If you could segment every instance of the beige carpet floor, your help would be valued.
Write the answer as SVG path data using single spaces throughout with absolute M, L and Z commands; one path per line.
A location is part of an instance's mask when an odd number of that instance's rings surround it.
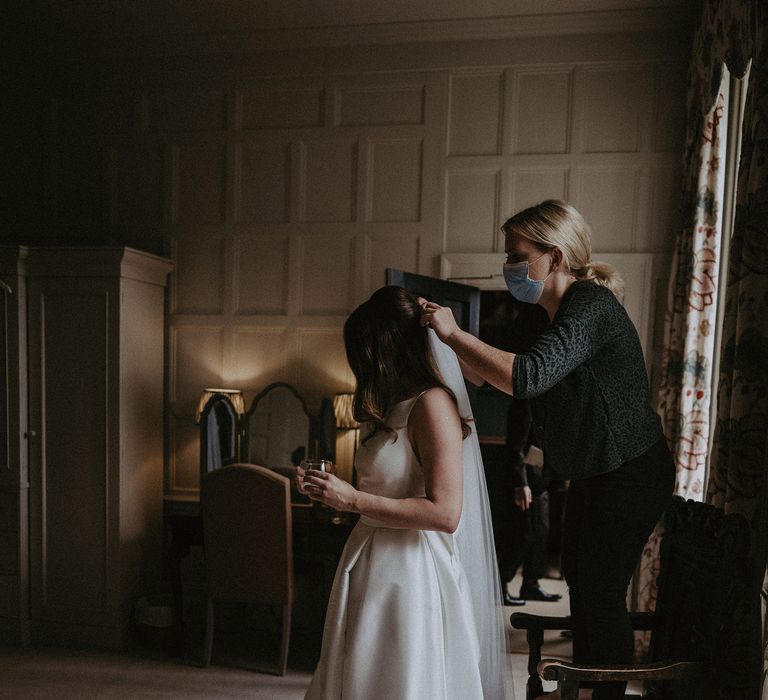
M 282 678 L 229 666 L 240 662 L 231 651 L 233 646 L 241 650 L 242 646 L 230 637 L 228 644 L 218 642 L 213 665 L 207 668 L 198 666 L 201 639 L 199 626 L 193 624 L 188 632 L 188 656 L 182 659 L 168 658 L 162 650 L 136 646 L 124 654 L 47 648 L 0 648 L 0 700 L 128 699 L 163 698 L 206 699 L 249 698 L 253 700 L 301 700 L 310 680 L 319 640 L 313 630 L 298 628 L 294 632 L 288 673 Z M 508 627 L 513 669 L 516 700 L 524 700 L 526 676 L 525 634 Z M 505 609 L 509 612 L 520 611 L 557 615 L 567 614 L 567 595 L 558 603 L 529 603 L 521 607 Z M 553 631 L 545 640 L 544 657 L 570 656 L 570 644 Z M 550 592 L 567 593 L 562 581 L 543 579 L 542 586 Z M 513 580 L 509 590 L 517 594 L 519 582 Z

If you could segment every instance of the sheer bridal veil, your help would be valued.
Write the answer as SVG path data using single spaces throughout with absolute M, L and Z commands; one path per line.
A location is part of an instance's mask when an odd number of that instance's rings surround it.
M 455 535 L 459 556 L 468 581 L 480 644 L 482 681 L 485 700 L 513 700 L 513 693 L 510 668 L 506 648 L 506 635 L 489 503 L 481 453 L 476 428 L 472 425 L 472 433 L 463 441 L 464 459 L 464 496 L 462 516 Z M 445 383 L 455 394 L 460 415 L 465 418 L 473 416 L 462 373 L 455 353 L 439 339 L 433 329 L 428 329 L 430 348 L 435 363 Z

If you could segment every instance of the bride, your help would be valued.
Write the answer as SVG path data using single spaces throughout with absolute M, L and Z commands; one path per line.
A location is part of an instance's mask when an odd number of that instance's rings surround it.
M 343 328 L 347 357 L 357 381 L 354 403 L 354 415 L 362 424 L 362 441 L 355 460 L 358 489 L 329 473 L 298 470 L 298 487 L 312 498 L 335 509 L 361 514 L 341 557 L 328 606 L 320 660 L 304 700 L 499 700 L 512 697 L 511 683 L 507 691 L 505 637 L 487 495 L 477 437 L 472 428 L 471 411 L 456 355 L 420 322 L 420 302 L 399 286 L 381 288 L 351 314 Z

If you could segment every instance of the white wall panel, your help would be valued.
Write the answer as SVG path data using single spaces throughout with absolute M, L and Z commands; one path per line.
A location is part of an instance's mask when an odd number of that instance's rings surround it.
M 303 172 L 301 178 L 304 187 L 302 201 L 302 220 L 310 222 L 348 222 L 353 220 L 355 214 L 357 165 L 357 144 L 348 140 L 317 141 L 303 143 Z
M 542 168 L 535 170 L 524 170 L 513 172 L 511 176 L 512 190 L 512 204 L 511 211 L 515 212 L 538 203 L 546 199 L 568 199 L 568 170 L 561 168 Z
M 280 327 L 257 327 L 237 326 L 232 329 L 232 368 L 228 378 L 228 385 L 244 390 L 247 405 L 254 395 L 271 383 L 288 380 L 287 371 L 287 329 Z
M 217 314 L 223 312 L 225 304 L 224 294 L 229 285 L 224 286 L 225 262 L 225 242 L 221 234 L 203 230 L 185 230 L 174 240 L 173 253 L 175 268 L 171 278 L 172 310 L 177 313 L 192 314 Z
M 420 140 L 398 140 L 374 141 L 369 144 L 369 155 L 368 160 L 370 209 L 369 220 L 376 222 L 418 222 L 421 216 L 421 204 L 423 145 Z
M 490 73 L 476 73 L 452 75 L 450 87 L 449 125 L 449 144 L 448 151 L 450 155 L 488 155 L 498 153 L 501 145 L 502 75 L 499 71 Z
M 177 146 L 176 163 L 174 178 L 178 206 L 174 219 L 182 223 L 221 223 L 224 219 L 226 175 L 226 149 L 222 144 L 201 141 Z
M 167 480 L 167 494 L 174 496 L 186 496 L 193 497 L 199 494 L 200 459 L 199 454 L 199 426 L 195 424 L 193 417 L 189 415 L 176 416 L 172 414 L 169 419 L 169 443 L 170 449 Z
M 287 314 L 287 298 L 290 281 L 288 276 L 289 268 L 289 238 L 284 235 L 237 236 L 234 243 L 235 257 L 234 269 L 235 303 L 235 314 Z
M 493 250 L 497 236 L 498 220 L 497 216 L 500 181 L 499 171 L 457 172 L 450 171 L 447 176 L 446 205 L 446 225 L 445 250 L 451 252 L 485 252 Z
M 566 153 L 569 146 L 569 132 L 571 124 L 571 72 L 566 70 L 537 71 L 533 70 L 515 72 L 513 93 L 514 101 L 510 120 L 514 133 L 513 152 L 522 154 Z
M 580 141 L 581 151 L 589 153 L 634 152 L 640 150 L 640 134 L 641 116 L 648 107 L 646 100 L 647 69 L 633 68 L 588 68 L 576 73 L 576 92 L 580 107 L 577 126 L 581 136 Z
M 171 329 L 171 344 L 172 360 L 170 370 L 170 400 L 174 405 L 176 415 L 193 416 L 202 390 L 207 387 L 220 386 L 223 380 L 224 329 L 220 326 L 184 325 Z
M 289 211 L 290 153 L 288 144 L 278 138 L 263 142 L 238 144 L 237 153 L 239 194 L 237 199 L 238 209 L 237 220 L 241 222 L 282 223 L 288 221 Z
M 368 294 L 386 284 L 386 269 L 391 268 L 420 273 L 419 259 L 420 249 L 419 244 L 420 240 L 415 234 L 406 233 L 397 235 L 390 234 L 374 235 L 370 237 L 369 245 L 370 251 L 369 284 Z
M 299 359 L 298 384 L 314 403 L 318 403 L 317 398 L 332 396 L 335 392 L 347 390 L 354 386 L 352 375 L 347 363 L 341 328 L 328 329 L 305 328 L 298 331 L 299 347 Z
M 651 178 L 651 200 L 649 209 L 650 229 L 647 243 L 653 251 L 668 251 L 674 248 L 674 240 L 681 228 L 680 207 L 681 185 L 682 180 L 680 162 L 673 165 L 660 165 L 653 170 Z
M 653 74 L 654 104 L 651 140 L 651 146 L 654 151 L 677 151 L 684 140 L 685 120 L 685 104 L 687 91 L 686 80 L 686 64 L 682 62 L 670 64 L 666 63 L 656 66 Z
M 350 294 L 354 278 L 353 253 L 353 242 L 349 237 L 330 234 L 321 235 L 317 234 L 303 237 L 303 248 L 301 282 L 302 288 L 302 311 L 306 314 L 347 314 L 350 306 Z
M 243 130 L 262 129 L 278 129 L 322 126 L 324 118 L 324 89 L 319 85 L 291 88 L 278 85 L 262 86 L 243 90 L 241 94 L 242 114 L 242 126 Z
M 632 251 L 635 231 L 638 188 L 638 171 L 632 168 L 583 169 L 574 175 L 578 196 L 577 206 L 592 228 L 593 249 L 609 252 Z
M 335 124 L 341 126 L 411 125 L 422 124 L 424 119 L 424 85 L 377 85 L 375 82 L 368 86 L 346 87 L 337 89 L 335 97 L 336 113 Z

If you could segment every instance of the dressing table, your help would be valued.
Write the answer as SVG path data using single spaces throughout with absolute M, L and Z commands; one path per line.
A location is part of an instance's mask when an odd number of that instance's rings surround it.
M 291 479 L 296 467 L 304 457 L 312 455 L 334 460 L 336 427 L 331 399 L 323 400 L 318 416 L 310 413 L 303 398 L 291 385 L 281 382 L 269 386 L 256 396 L 247 412 L 240 417 L 236 411 L 223 410 L 228 399 L 226 394 L 214 392 L 200 414 L 201 438 L 201 474 L 224 465 L 239 461 L 268 467 Z M 352 515 L 335 511 L 302 495 L 292 485 L 292 518 L 294 562 L 318 565 L 322 568 L 318 599 L 325 605 L 338 561 L 347 538 L 356 520 Z M 169 652 L 175 657 L 184 654 L 184 607 L 182 562 L 194 546 L 203 547 L 203 532 L 199 498 L 165 499 L 165 512 L 168 572 L 176 613 L 176 622 Z M 231 435 L 236 435 L 240 438 L 233 443 Z

